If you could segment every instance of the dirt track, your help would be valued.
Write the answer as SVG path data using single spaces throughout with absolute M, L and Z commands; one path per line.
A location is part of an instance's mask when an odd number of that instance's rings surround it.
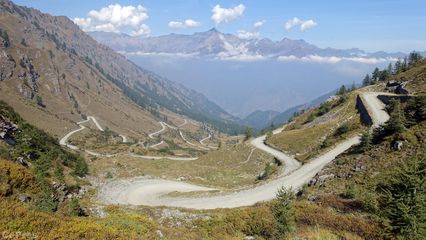
M 359 142 L 358 136 L 345 140 L 328 152 L 312 160 L 308 163 L 302 166 L 298 161 L 282 152 L 269 147 L 264 144 L 265 135 L 254 139 L 251 143 L 255 147 L 273 155 L 285 163 L 285 169 L 281 175 L 276 179 L 262 185 L 247 189 L 233 192 L 223 192 L 215 195 L 199 197 L 167 197 L 164 195 L 173 192 L 207 191 L 212 189 L 201 186 L 194 185 L 182 182 L 157 179 L 138 178 L 125 180 L 118 180 L 110 182 L 101 187 L 97 198 L 102 202 L 108 204 L 124 204 L 137 205 L 181 207 L 199 209 L 231 208 L 251 205 L 257 202 L 270 200 L 274 198 L 277 190 L 281 187 L 296 189 L 302 186 L 315 176 L 320 170 L 337 156 Z M 362 98 L 373 120 L 375 126 L 381 124 L 389 118 L 388 114 L 383 110 L 384 104 L 376 98 L 379 93 L 364 93 Z M 273 132 L 275 134 L 279 133 L 282 129 Z

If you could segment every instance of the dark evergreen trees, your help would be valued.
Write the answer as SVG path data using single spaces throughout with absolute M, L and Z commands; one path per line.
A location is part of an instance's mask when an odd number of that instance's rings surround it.
M 372 84 L 372 80 L 369 74 L 367 74 L 364 78 L 362 84 L 364 85 L 362 86 L 367 86 Z
M 373 83 L 379 80 L 380 76 L 380 72 L 379 68 L 376 67 L 373 72 L 372 75 L 372 79 Z

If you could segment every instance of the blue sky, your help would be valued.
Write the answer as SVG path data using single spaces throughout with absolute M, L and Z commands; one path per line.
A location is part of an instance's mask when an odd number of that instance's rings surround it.
M 139 19 L 135 30 L 133 25 L 115 25 L 115 30 L 147 36 L 155 36 L 173 33 L 183 33 L 188 34 L 207 30 L 214 27 L 223 32 L 236 34 L 240 33 L 245 36 L 267 37 L 274 40 L 279 40 L 285 37 L 293 39 L 302 39 L 321 47 L 349 48 L 356 47 L 369 51 L 388 51 L 392 52 L 401 51 L 408 52 L 412 50 L 426 51 L 426 0 L 360 0 L 356 1 L 338 0 L 301 0 L 297 1 L 279 0 L 262 1 L 208 0 L 146 0 L 142 1 L 130 0 L 99 0 L 93 1 L 78 0 L 15 0 L 15 3 L 36 8 L 54 15 L 65 15 L 72 19 L 79 17 L 82 23 L 87 23 L 87 18 L 92 17 L 91 22 L 86 27 L 93 27 L 93 16 L 88 16 L 89 11 L 94 10 L 100 13 L 100 9 L 118 3 L 121 7 L 142 5 L 143 10 L 138 9 Z M 212 19 L 212 10 L 216 5 L 220 5 L 217 12 L 216 24 Z M 293 27 L 285 30 L 285 24 L 295 17 L 297 18 Z M 255 22 L 263 21 L 263 26 L 254 27 Z M 188 18 L 194 21 L 184 24 Z M 96 22 L 97 26 L 106 22 Z M 177 23 L 170 24 L 171 20 Z M 306 27 L 301 31 L 302 25 Z

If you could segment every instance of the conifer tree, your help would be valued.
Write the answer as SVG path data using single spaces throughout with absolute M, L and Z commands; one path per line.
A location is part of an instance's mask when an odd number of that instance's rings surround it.
M 425 226 L 426 222 L 426 155 L 421 155 L 405 160 L 395 174 L 388 179 L 385 184 L 378 187 L 381 197 L 379 202 L 381 215 L 386 219 L 388 231 L 398 239 L 422 239 L 426 234 L 426 230 Z
M 387 132 L 391 134 L 396 133 L 402 133 L 405 129 L 405 125 L 406 121 L 404 113 L 401 109 L 401 105 L 399 100 L 392 99 L 387 107 L 387 108 L 390 113 L 390 118 L 386 124 L 385 128 Z
M 294 194 L 291 189 L 287 189 L 283 188 L 279 189 L 276 196 L 276 200 L 272 207 L 272 212 L 276 222 L 275 225 L 275 239 L 286 239 L 289 233 L 294 230 L 295 226 L 295 215 L 293 205 L 295 198 Z

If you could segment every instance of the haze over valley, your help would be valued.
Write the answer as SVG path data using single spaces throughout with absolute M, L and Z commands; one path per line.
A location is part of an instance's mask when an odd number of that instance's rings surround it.
M 291 107 L 306 103 L 324 94 L 329 93 L 342 84 L 350 85 L 354 82 L 359 84 L 366 73 L 376 66 L 385 66 L 399 57 L 403 57 L 405 53 L 391 53 L 379 52 L 370 54 L 356 48 L 344 50 L 334 49 L 321 49 L 302 40 L 293 40 L 285 38 L 281 41 L 275 42 L 268 39 L 241 39 L 234 35 L 221 33 L 214 28 L 207 31 L 188 35 L 173 34 L 145 39 L 143 38 L 104 32 L 91 32 L 90 35 L 102 43 L 123 54 L 140 66 L 161 73 L 166 77 L 202 93 L 218 104 L 230 113 L 240 118 L 244 118 L 253 112 L 259 110 L 270 110 L 282 112 Z

